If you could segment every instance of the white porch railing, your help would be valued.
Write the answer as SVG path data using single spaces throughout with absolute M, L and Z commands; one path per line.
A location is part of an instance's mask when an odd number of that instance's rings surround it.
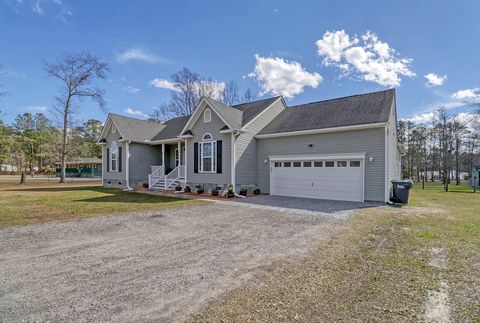
M 161 187 L 163 183 L 163 188 L 166 190 L 174 187 L 176 182 L 180 182 L 181 183 L 185 181 L 186 166 L 180 165 L 173 169 L 170 173 L 166 174 L 164 172 L 164 166 L 151 166 L 152 170 L 152 173 L 148 175 L 149 189 L 153 188 L 159 182 Z
M 148 178 L 149 188 L 151 188 L 157 183 L 165 177 L 164 171 L 164 167 L 162 166 L 151 166 L 152 172 L 152 173 L 148 175 Z
M 179 168 L 179 178 L 185 178 L 186 176 L 185 177 L 186 167 L 184 165 L 180 165 Z

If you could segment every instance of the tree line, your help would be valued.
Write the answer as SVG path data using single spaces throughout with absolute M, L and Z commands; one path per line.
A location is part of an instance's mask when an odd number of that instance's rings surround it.
M 430 121 L 416 123 L 409 120 L 400 120 L 398 126 L 398 140 L 404 151 L 402 158 L 402 177 L 424 182 L 427 181 L 442 181 L 445 191 L 448 191 L 448 187 L 452 180 L 458 186 L 461 180 L 460 176 L 463 172 L 471 174 L 473 166 L 480 163 L 480 108 L 468 118 L 460 118 L 460 115 L 452 115 L 444 108 L 439 108 L 433 115 Z
M 77 54 L 65 54 L 53 62 L 44 61 L 43 68 L 47 76 L 56 81 L 58 85 L 58 92 L 53 96 L 54 102 L 52 111 L 56 112 L 58 127 L 44 113 L 20 113 L 10 125 L 2 121 L 0 108 L 0 165 L 5 164 L 12 165 L 21 175 L 20 184 L 24 184 L 29 173 L 33 175 L 35 168 L 40 173 L 53 172 L 56 164 L 60 162 L 60 183 L 66 182 L 66 160 L 81 157 L 101 157 L 101 149 L 96 143 L 103 126 L 100 120 L 91 119 L 78 125 L 75 120 L 81 117 L 81 106 L 84 99 L 91 99 L 102 111 L 106 112 L 105 90 L 98 86 L 98 81 L 106 79 L 110 69 L 109 65 L 100 58 L 89 53 L 84 52 Z M 233 81 L 225 83 L 217 83 L 185 68 L 171 75 L 172 85 L 170 101 L 156 107 L 150 117 L 152 121 L 164 121 L 174 117 L 191 115 L 203 96 L 211 97 L 229 105 L 244 103 L 253 101 L 257 95 L 252 89 L 247 89 L 241 96 L 237 84 Z M 0 101 L 7 94 L 0 83 Z M 0 66 L 0 73 L 6 70 Z

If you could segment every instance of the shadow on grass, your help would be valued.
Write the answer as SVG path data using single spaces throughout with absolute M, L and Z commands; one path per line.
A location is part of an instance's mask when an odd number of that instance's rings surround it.
M 28 187 L 13 189 L 7 189 L 2 191 L 19 192 L 59 192 L 80 191 L 93 191 L 97 192 L 108 193 L 121 192 L 121 189 L 108 188 L 104 188 L 100 186 L 78 186 L 70 187 L 67 186 L 63 187 L 34 187 L 30 188 Z
M 110 195 L 98 197 L 76 200 L 76 202 L 106 203 L 136 203 L 140 204 L 151 203 L 153 204 L 158 203 L 169 203 L 173 202 L 186 201 L 186 199 L 182 198 L 165 196 L 161 196 L 147 195 L 139 193 L 131 192 L 124 192 L 120 191 Z

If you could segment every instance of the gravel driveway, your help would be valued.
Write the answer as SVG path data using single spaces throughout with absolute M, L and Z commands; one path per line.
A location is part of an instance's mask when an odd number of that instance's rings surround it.
M 264 265 L 280 260 L 291 259 L 308 254 L 318 241 L 328 238 L 344 223 L 343 218 L 310 212 L 295 213 L 215 203 L 204 203 L 190 206 L 153 212 L 101 217 L 82 220 L 5 228 L 0 230 L 0 321 L 132 321 L 136 320 L 179 321 L 211 300 L 236 287 L 247 279 Z

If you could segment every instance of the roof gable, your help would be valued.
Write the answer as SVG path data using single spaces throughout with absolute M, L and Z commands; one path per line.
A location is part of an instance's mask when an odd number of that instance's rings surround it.
M 165 127 L 165 126 L 158 122 L 154 121 L 150 121 L 133 118 L 114 114 L 109 114 L 107 121 L 99 139 L 100 140 L 104 138 L 106 134 L 104 133 L 110 128 L 108 124 L 112 123 L 115 125 L 123 140 L 144 141 L 148 141 L 160 131 Z

